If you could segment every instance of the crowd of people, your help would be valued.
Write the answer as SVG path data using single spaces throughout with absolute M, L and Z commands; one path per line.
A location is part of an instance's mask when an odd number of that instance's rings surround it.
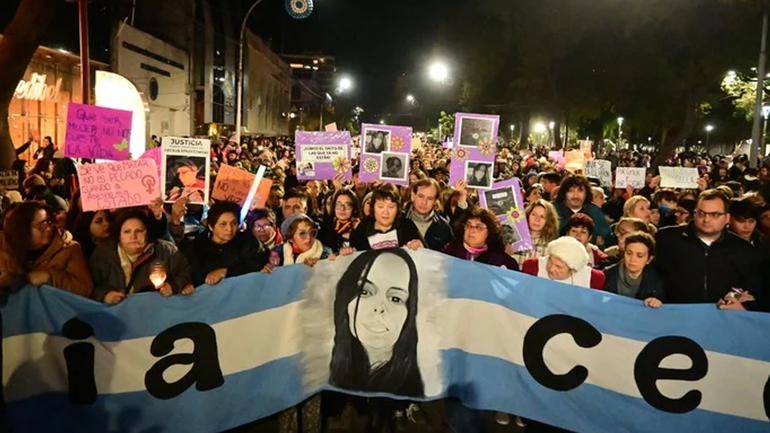
M 603 189 L 597 180 L 559 167 L 558 161 L 547 160 L 545 149 L 519 150 L 500 146 L 492 174 L 495 181 L 519 177 L 532 248 L 516 251 L 504 242 L 503 231 L 495 214 L 479 206 L 478 193 L 463 180 L 448 185 L 451 150 L 428 142 L 412 152 L 408 186 L 400 187 L 384 182 L 361 183 L 355 163 L 351 183 L 340 176 L 328 180 L 298 181 L 293 142 L 287 137 L 251 139 L 242 143 L 215 141 L 211 149 L 211 177 L 225 164 L 252 171 L 262 164 L 273 183 L 265 208 L 250 208 L 243 222 L 238 203 L 212 201 L 208 206 L 192 205 L 186 197 L 167 204 L 160 198 L 145 207 L 83 212 L 74 176 L 77 162 L 66 158 L 55 161 L 42 152 L 30 172 L 28 162 L 19 159 L 20 191 L 3 191 L 0 248 L 0 289 L 47 284 L 113 306 L 135 293 L 156 291 L 160 297 L 191 295 L 199 285 L 217 285 L 227 278 L 256 272 L 271 273 L 276 267 L 298 265 L 314 266 L 317 262 L 360 251 L 404 247 L 414 250 L 426 248 L 452 256 L 579 287 L 609 292 L 639 300 L 645 307 L 658 308 L 667 303 L 710 303 L 723 310 L 770 311 L 770 257 L 770 165 L 750 170 L 747 157 L 714 157 L 703 155 L 676 155 L 667 161 L 668 165 L 696 167 L 700 174 L 697 190 L 677 190 L 660 187 L 661 177 L 649 168 L 644 188 Z M 403 421 L 425 422 L 418 404 L 380 405 L 371 418 L 373 431 L 390 431 Z M 453 401 L 448 421 L 459 431 L 484 431 L 477 413 Z M 596 153 L 616 166 L 648 167 L 651 155 L 627 150 Z M 531 431 L 543 431 L 547 426 L 516 418 Z M 497 414 L 498 423 L 510 423 L 509 415 Z

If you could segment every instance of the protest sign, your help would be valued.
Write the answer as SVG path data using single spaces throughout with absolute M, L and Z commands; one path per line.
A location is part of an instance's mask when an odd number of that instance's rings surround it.
M 397 185 L 408 186 L 408 175 L 410 171 L 410 156 L 413 149 L 412 128 L 399 126 L 363 124 L 361 136 L 362 140 L 359 179 L 363 182 L 371 182 L 375 180 L 380 180 Z
M 631 186 L 635 189 L 642 189 L 645 185 L 646 169 L 642 167 L 617 167 L 616 171 L 615 188 L 622 189 Z
M 569 285 L 426 250 L 390 249 L 337 257 L 334 263 L 324 259 L 314 266 L 286 266 L 270 274 L 255 273 L 223 280 L 215 287 L 200 287 L 193 295 L 164 298 L 158 293 L 129 294 L 118 306 L 105 305 L 57 288 L 29 286 L 8 293 L 0 306 L 3 322 L 3 386 L 7 418 L 24 432 L 164 432 L 209 433 L 224 431 L 285 410 L 325 390 L 371 397 L 397 396 L 400 400 L 434 400 L 454 397 L 471 408 L 511 413 L 571 431 L 598 433 L 639 432 L 674 433 L 765 433 L 770 430 L 768 395 L 770 368 L 770 345 L 765 344 L 770 316 L 760 313 L 721 311 L 713 305 L 664 305 L 658 309 L 645 308 L 641 300 Z M 398 375 L 373 375 L 366 350 L 388 348 L 384 361 L 401 366 Z M 382 320 L 390 325 L 380 333 L 361 331 L 366 320 Z M 396 296 L 399 305 L 376 313 L 377 306 L 390 300 Z M 390 289 L 360 296 L 370 284 Z
M 548 159 L 557 162 L 559 168 L 563 170 L 565 163 L 565 159 L 563 151 L 549 151 L 548 155 Z
M 338 130 L 336 124 L 337 123 L 332 123 L 325 125 L 325 131 L 330 132 L 335 132 Z
M 7 171 L 0 171 L 0 189 L 5 190 L 14 190 L 19 188 L 19 175 L 16 171 L 11 170 Z
M 162 157 L 162 149 L 159 147 L 155 147 L 144 152 L 138 159 L 152 159 L 156 164 L 158 172 L 158 178 L 161 179 Z
M 491 189 L 494 175 L 493 169 L 496 153 L 496 146 L 499 123 L 499 115 L 489 115 L 462 113 L 456 113 L 453 141 L 454 145 L 450 167 L 450 183 L 454 184 L 461 179 L 465 180 L 470 188 L 483 189 Z
M 565 151 L 564 158 L 564 165 L 565 169 L 576 173 L 577 171 L 585 172 L 586 163 L 585 154 L 581 151 L 576 149 Z
M 508 180 L 495 183 L 491 189 L 479 193 L 480 206 L 491 211 L 500 221 L 504 243 L 511 246 L 514 251 L 532 250 L 532 244 L 525 212 L 522 194 L 522 186 L 518 177 Z
M 612 186 L 612 179 L 611 162 L 606 160 L 597 160 L 593 159 L 586 162 L 586 166 L 585 175 L 598 178 L 601 186 Z
M 580 151 L 583 152 L 586 161 L 592 160 L 593 158 L 592 146 L 592 142 L 588 140 L 581 140 L 580 142 L 579 140 Z
M 248 196 L 256 177 L 253 173 L 227 165 L 222 165 L 217 175 L 212 194 L 212 198 L 216 200 L 229 201 L 235 202 L 240 206 L 244 206 Z M 268 197 L 270 188 L 272 185 L 272 180 L 263 178 L 259 183 L 252 207 L 263 207 Z
M 93 164 L 86 164 L 78 166 L 78 173 L 83 211 L 93 211 L 107 209 L 114 209 L 146 205 L 160 197 L 160 185 L 155 162 L 150 159 L 141 159 L 116 162 Z
M 691 167 L 667 167 L 661 166 L 659 169 L 661 180 L 660 187 L 671 188 L 698 189 L 698 184 L 697 182 L 699 175 L 697 168 Z
M 181 198 L 188 198 L 190 203 L 199 204 L 208 204 L 209 198 L 210 166 L 210 140 L 205 139 L 174 137 L 164 137 L 162 141 L 162 150 L 161 154 L 162 164 L 162 193 L 165 202 L 173 202 Z
M 346 131 L 336 132 L 318 132 L 296 131 L 295 136 L 295 146 L 297 170 L 297 176 L 299 180 L 312 180 L 316 179 L 325 180 L 331 179 L 338 174 L 344 175 L 347 180 L 352 179 L 350 152 L 351 142 L 350 134 Z
M 104 160 L 125 160 L 130 158 L 129 149 L 133 112 L 75 103 L 68 103 L 67 123 L 64 148 L 65 156 L 73 158 L 99 159 Z

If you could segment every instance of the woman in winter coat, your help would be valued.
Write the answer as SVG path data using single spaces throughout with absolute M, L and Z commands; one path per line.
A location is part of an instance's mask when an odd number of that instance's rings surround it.
M 413 220 L 402 217 L 401 206 L 401 198 L 397 188 L 391 184 L 384 184 L 373 191 L 369 202 L 370 212 L 369 216 L 364 219 L 352 233 L 350 239 L 350 246 L 358 251 L 374 249 L 394 248 L 404 246 L 414 250 L 423 246 L 419 231 Z
M 333 196 L 331 204 L 331 214 L 322 222 L 319 236 L 319 240 L 325 245 L 329 247 L 335 252 L 339 252 L 342 248 L 350 246 L 350 242 L 351 234 L 361 221 L 361 216 L 359 202 L 354 192 L 342 189 L 336 192 Z
M 262 273 L 271 273 L 277 266 L 285 266 L 297 264 L 305 264 L 312 267 L 320 260 L 328 259 L 332 253 L 331 249 L 323 245 L 317 238 L 318 233 L 316 229 L 315 222 L 308 216 L 302 213 L 298 213 L 291 216 L 284 222 L 288 227 L 286 234 L 286 241 L 282 244 L 276 245 L 270 254 L 270 261 L 262 269 Z
M 531 275 L 580 287 L 602 290 L 605 284 L 605 277 L 603 273 L 588 266 L 589 256 L 583 244 L 573 237 L 565 236 L 549 243 L 545 257 L 527 259 L 522 266 L 522 271 Z
M 519 269 L 518 263 L 509 255 L 505 251 L 501 227 L 496 217 L 487 209 L 474 207 L 464 213 L 457 226 L 457 239 L 444 247 L 444 253 L 460 259 L 475 261 L 494 266 L 515 270 Z
M 235 202 L 220 201 L 215 203 L 209 210 L 206 222 L 207 230 L 199 233 L 191 239 L 185 239 L 180 248 L 190 264 L 192 281 L 196 287 L 204 284 L 215 285 L 227 277 L 233 277 L 260 271 L 268 262 L 269 253 L 258 239 L 247 232 L 239 231 L 239 221 L 241 209 Z
M 111 239 L 98 245 L 90 261 L 90 265 L 95 284 L 93 299 L 112 305 L 118 304 L 129 294 L 157 291 L 165 297 L 180 293 L 188 295 L 194 291 L 188 261 L 172 242 L 152 238 L 147 228 L 152 224 L 151 217 L 145 209 L 130 208 L 117 212 L 111 231 Z
M 627 236 L 624 242 L 623 259 L 619 263 L 604 270 L 604 274 L 606 278 L 605 291 L 642 300 L 647 307 L 656 308 L 661 306 L 665 296 L 664 281 L 662 277 L 654 267 L 650 266 L 654 258 L 655 252 L 655 239 L 649 234 L 641 231 L 637 231 Z
M 13 208 L 6 217 L 3 234 L 0 238 L 0 290 L 17 284 L 48 285 L 86 297 L 91 296 L 94 286 L 88 267 L 79 244 L 73 240 L 69 232 L 62 232 L 55 226 L 53 214 L 47 206 L 38 202 L 24 202 Z

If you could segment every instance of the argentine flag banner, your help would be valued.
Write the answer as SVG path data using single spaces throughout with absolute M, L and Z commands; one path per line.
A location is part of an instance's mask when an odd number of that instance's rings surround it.
M 770 432 L 770 315 L 718 310 L 714 305 L 666 305 L 654 311 L 637 300 L 561 284 L 432 252 L 393 249 L 365 252 L 318 263 L 314 268 L 298 265 L 279 268 L 271 274 L 251 274 L 200 288 L 192 296 L 163 298 L 157 293 L 133 294 L 117 306 L 108 306 L 49 287 L 27 287 L 3 296 L 3 386 L 9 417 L 16 432 L 83 432 L 138 431 L 204 433 L 219 432 L 287 409 L 324 390 L 416 401 L 458 397 L 467 407 L 511 413 L 582 433 L 647 432 Z

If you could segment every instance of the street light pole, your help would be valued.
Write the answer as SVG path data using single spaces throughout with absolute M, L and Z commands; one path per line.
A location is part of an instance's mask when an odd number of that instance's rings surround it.
M 623 117 L 619 117 L 618 116 L 617 121 L 619 125 L 618 145 L 618 149 L 621 149 L 622 147 L 622 127 L 624 120 L 624 118 Z
M 239 35 L 238 73 L 237 82 L 237 92 L 236 115 L 235 128 L 236 126 L 236 140 L 239 146 L 241 141 L 242 104 L 243 82 L 243 65 L 244 49 L 243 44 L 244 34 L 247 21 L 256 6 L 262 2 L 262 0 L 258 0 L 250 7 L 243 20 Z
M 770 7 L 764 6 L 763 19 L 759 64 L 757 68 L 758 78 L 757 76 L 756 101 L 752 134 L 752 142 L 750 150 L 750 167 L 755 168 L 758 166 L 758 158 L 760 153 L 761 139 L 761 125 L 762 105 L 764 97 L 764 84 L 765 74 L 766 52 L 766 46 L 768 27 L 768 15 L 770 11 Z
M 705 128 L 707 134 L 706 147 L 706 152 L 709 152 L 710 148 L 710 133 L 713 131 L 714 127 L 713 125 L 707 125 Z
M 89 105 L 91 101 L 90 68 L 89 43 L 88 8 L 88 0 L 78 0 L 80 32 L 80 51 L 81 81 L 82 104 Z

